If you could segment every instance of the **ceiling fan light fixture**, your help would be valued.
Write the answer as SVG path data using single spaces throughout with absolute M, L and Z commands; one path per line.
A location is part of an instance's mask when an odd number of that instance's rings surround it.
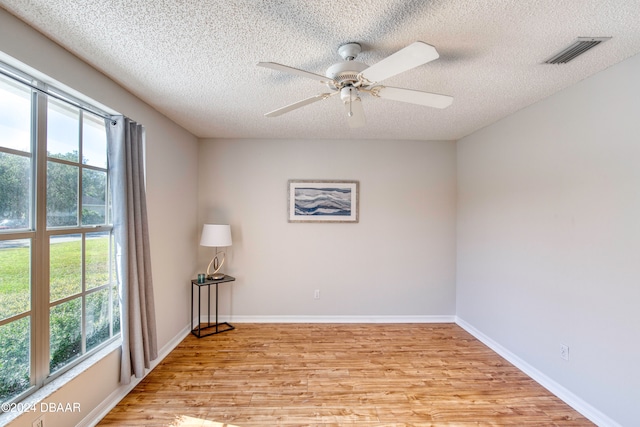
M 347 87 L 343 87 L 340 91 L 340 97 L 343 102 L 351 102 L 357 98 L 359 94 L 358 89 L 352 86 L 345 86 Z

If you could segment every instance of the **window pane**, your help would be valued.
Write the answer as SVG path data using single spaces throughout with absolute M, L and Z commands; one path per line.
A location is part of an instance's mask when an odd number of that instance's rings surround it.
M 31 90 L 24 86 L 13 82 L 6 77 L 0 76 L 0 146 L 26 152 L 31 152 Z
M 115 237 L 114 230 L 112 229 L 110 241 L 110 245 L 111 265 L 111 272 L 112 276 L 111 280 L 114 282 L 117 282 L 116 269 L 116 250 Z
M 103 168 L 107 168 L 107 144 L 105 124 L 105 120 L 90 113 L 83 113 L 83 161 L 82 163 Z
M 97 171 L 83 168 L 82 175 L 82 225 L 102 225 L 106 223 L 106 204 L 107 176 L 106 172 Z
M 30 387 L 30 317 L 25 317 L 13 322 L 0 326 L 0 366 L 0 402 L 5 402 L 26 390 Z
M 78 233 L 73 235 L 53 236 L 50 237 L 50 301 L 55 301 L 81 292 L 82 288 L 81 236 Z
M 51 373 L 62 367 L 74 359 L 81 355 L 82 346 L 81 343 L 82 338 L 81 331 L 81 298 L 77 298 L 51 308 L 50 313 L 50 369 Z
M 87 233 L 85 243 L 85 276 L 86 288 L 90 289 L 107 284 L 110 282 L 109 266 L 110 268 L 109 250 L 110 232 L 103 232 L 99 233 Z
M 109 297 L 110 288 L 104 289 L 87 295 L 86 303 L 87 329 L 86 337 L 87 341 L 86 347 L 87 351 L 106 341 L 110 338 Z
M 47 227 L 74 226 L 78 225 L 77 213 L 78 199 L 78 174 L 79 168 L 74 166 L 57 163 L 49 160 L 47 170 Z
M 71 161 L 78 162 L 79 140 L 79 109 L 49 97 L 48 105 L 47 128 L 47 152 L 49 157 L 59 158 Z
M 112 294 L 112 321 L 113 328 L 112 328 L 114 336 L 120 332 L 120 300 L 116 276 L 115 245 L 115 237 L 112 232 L 110 242 L 111 240 L 110 254 L 111 252 L 111 279 L 113 284 L 111 292 Z
M 30 260 L 31 254 L 30 239 L 0 241 L 0 320 L 2 320 L 30 310 Z
M 0 230 L 24 229 L 29 227 L 31 191 L 31 158 L 0 152 Z
M 120 332 L 120 321 L 121 323 L 120 314 L 120 302 L 118 292 L 117 285 L 114 284 L 111 289 L 112 297 L 112 326 L 113 334 L 116 335 Z

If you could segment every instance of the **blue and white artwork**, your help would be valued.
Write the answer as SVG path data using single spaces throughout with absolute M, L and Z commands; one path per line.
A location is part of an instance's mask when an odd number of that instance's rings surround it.
M 354 181 L 289 181 L 289 221 L 294 222 L 358 222 L 358 182 Z
M 351 216 L 351 196 L 352 190 L 349 188 L 313 188 L 299 187 L 295 189 L 295 201 L 294 206 L 296 215 L 311 216 L 321 216 L 325 215 L 340 216 Z

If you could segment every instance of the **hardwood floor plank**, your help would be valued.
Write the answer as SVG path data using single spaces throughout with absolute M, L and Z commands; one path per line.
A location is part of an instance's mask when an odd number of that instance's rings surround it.
M 376 426 L 592 426 L 590 422 L 455 324 L 362 324 L 239 324 L 234 331 L 201 339 L 189 336 L 97 425 L 102 426 L 187 426 L 210 427 L 233 426 Z

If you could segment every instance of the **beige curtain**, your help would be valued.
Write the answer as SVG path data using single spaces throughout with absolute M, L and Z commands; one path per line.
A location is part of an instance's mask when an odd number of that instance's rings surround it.
M 157 358 L 157 339 L 147 217 L 144 171 L 144 127 L 124 117 L 107 121 L 109 148 L 109 160 L 114 231 L 116 248 L 116 267 L 121 301 L 122 352 L 120 382 L 124 384 L 130 383 L 132 374 L 140 379 L 150 367 L 150 362 Z

